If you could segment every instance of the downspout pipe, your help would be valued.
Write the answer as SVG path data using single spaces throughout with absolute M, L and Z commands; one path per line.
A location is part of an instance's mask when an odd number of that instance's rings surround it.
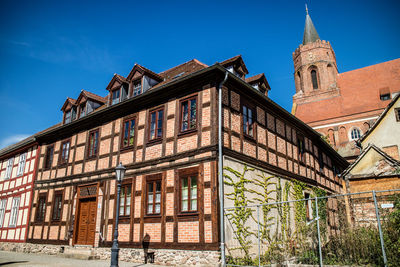
M 223 171 L 223 164 L 222 141 L 222 86 L 227 80 L 229 73 L 230 72 L 226 71 L 224 79 L 218 86 L 218 176 L 219 188 L 220 210 L 220 239 L 221 261 L 221 266 L 226 266 L 225 247 L 225 238 L 224 215 L 224 194 Z

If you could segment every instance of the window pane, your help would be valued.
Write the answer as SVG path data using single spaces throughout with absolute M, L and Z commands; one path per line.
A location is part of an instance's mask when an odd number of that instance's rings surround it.
M 124 123 L 124 133 L 123 146 L 127 146 L 128 145 L 129 131 L 129 121 L 128 121 Z
M 156 203 L 160 203 L 161 201 L 161 193 L 157 193 L 156 196 L 156 200 L 155 201 Z
M 196 209 L 197 211 L 197 199 L 192 199 L 191 202 L 191 210 L 195 211 Z
M 130 127 L 131 127 L 130 130 L 130 134 L 129 145 L 133 145 L 134 139 L 135 122 L 135 120 L 131 120 Z
M 160 213 L 160 204 L 156 204 L 155 207 L 155 213 Z
M 188 129 L 188 104 L 187 102 L 183 102 L 182 105 L 183 112 L 182 115 L 182 131 L 184 131 Z
M 130 206 L 127 206 L 126 209 L 125 215 L 128 216 L 130 215 Z
M 196 128 L 196 100 L 194 99 L 192 100 L 191 101 L 191 112 L 190 117 L 191 115 L 190 120 L 190 129 L 192 129 Z
M 152 113 L 151 114 L 151 118 L 150 133 L 150 139 L 154 139 L 155 138 L 155 134 L 156 120 L 156 113 L 154 112 Z
M 147 213 L 149 214 L 153 213 L 153 205 L 151 204 L 148 205 Z
M 157 127 L 158 129 L 157 133 L 157 137 L 162 137 L 162 133 L 163 119 L 163 110 L 160 110 L 158 113 L 158 123 Z
M 148 203 L 153 203 L 153 193 L 149 193 L 148 198 Z
M 188 211 L 188 200 L 182 200 L 182 211 Z

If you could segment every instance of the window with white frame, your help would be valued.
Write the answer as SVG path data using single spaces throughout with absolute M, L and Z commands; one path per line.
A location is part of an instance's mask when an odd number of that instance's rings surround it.
M 6 169 L 5 179 L 9 179 L 11 176 L 13 166 L 14 158 L 10 158 L 8 161 Z
M 361 136 L 361 132 L 359 128 L 356 127 L 352 128 L 352 129 L 350 133 L 350 139 L 352 140 L 356 140 L 360 138 Z
M 24 171 L 26 160 L 27 153 L 26 152 L 22 154 L 21 153 L 19 160 L 17 172 L 17 176 L 21 176 L 24 172 Z
M 16 225 L 18 213 L 20 201 L 20 197 L 15 197 L 17 198 L 13 198 L 12 206 L 11 211 L 10 221 L 9 226 L 11 227 L 15 227 Z
M 7 199 L 2 199 L 0 202 L 0 229 L 3 225 L 3 224 L 5 212 Z

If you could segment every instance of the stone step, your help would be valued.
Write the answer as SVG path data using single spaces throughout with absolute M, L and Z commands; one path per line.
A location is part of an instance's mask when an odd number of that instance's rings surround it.
M 71 258 L 83 260 L 89 260 L 96 259 L 95 255 L 94 257 L 93 247 L 91 246 L 84 246 L 80 245 L 78 246 L 70 247 L 66 247 L 64 248 L 64 252 L 59 255 L 66 258 Z

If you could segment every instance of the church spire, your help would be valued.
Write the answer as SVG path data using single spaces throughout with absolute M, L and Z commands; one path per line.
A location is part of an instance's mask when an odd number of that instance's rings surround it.
M 306 6 L 306 16 L 304 32 L 303 39 L 303 45 L 313 42 L 320 39 L 318 34 L 309 15 L 307 5 Z

